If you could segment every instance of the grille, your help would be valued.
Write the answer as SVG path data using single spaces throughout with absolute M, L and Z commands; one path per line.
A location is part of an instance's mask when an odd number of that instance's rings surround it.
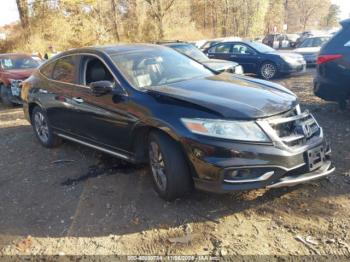
M 287 146 L 292 147 L 296 147 L 304 145 L 310 140 L 315 137 L 320 136 L 321 130 L 318 124 L 312 115 L 307 111 L 298 114 L 298 110 L 294 109 L 284 114 L 274 118 L 268 119 L 268 123 L 273 130 L 281 141 Z

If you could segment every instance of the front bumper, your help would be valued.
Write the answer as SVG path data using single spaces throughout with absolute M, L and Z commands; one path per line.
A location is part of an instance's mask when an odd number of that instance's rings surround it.
M 279 69 L 280 73 L 287 73 L 285 74 L 295 73 L 304 72 L 306 69 L 306 62 L 302 62 L 300 63 L 291 64 L 289 63 L 285 63 L 281 64 Z
M 11 102 L 15 104 L 22 105 L 22 101 L 21 96 L 22 89 L 21 84 L 20 86 L 21 81 L 15 80 L 16 82 L 15 84 L 11 84 L 6 88 L 9 88 L 9 94 L 10 94 L 9 98 Z
M 302 183 L 322 178 L 327 176 L 335 171 L 335 167 L 331 165 L 331 161 L 326 161 L 325 164 L 315 171 L 304 174 L 297 176 L 287 176 L 282 178 L 276 182 L 272 184 L 267 186 L 267 188 L 277 188 L 285 186 L 293 186 Z
M 308 112 L 289 115 L 265 120 L 257 121 L 266 133 L 271 139 L 271 143 L 252 143 L 236 142 L 228 140 L 223 140 L 202 136 L 195 139 L 191 138 L 184 139 L 182 143 L 186 152 L 195 175 L 194 180 L 195 187 L 202 190 L 220 193 L 241 190 L 247 190 L 261 188 L 269 188 L 294 185 L 326 176 L 332 173 L 335 169 L 331 163 L 330 157 L 331 153 L 330 146 L 323 136 L 322 128 L 314 129 L 315 125 L 319 126 L 316 121 Z M 306 137 L 300 139 L 300 135 L 293 134 L 289 136 L 278 137 L 273 128 L 268 128 L 274 125 L 284 125 L 289 123 L 310 124 L 310 127 L 313 131 Z
M 285 186 L 290 186 L 316 179 L 329 175 L 335 170 L 330 161 L 330 147 L 325 141 L 321 143 L 326 151 L 323 165 L 310 173 L 306 155 L 308 150 L 294 154 L 285 151 L 277 148 L 272 145 L 257 145 L 237 144 L 233 143 L 214 145 L 210 143 L 204 145 L 195 144 L 187 140 L 187 144 L 191 149 L 190 158 L 192 166 L 195 171 L 194 183 L 196 188 L 201 190 L 219 193 L 223 193 L 233 191 L 248 190 L 262 188 L 271 188 Z M 227 179 L 227 174 L 231 172 L 244 170 L 244 172 L 242 176 L 234 180 Z M 201 157 L 201 154 L 208 153 L 215 154 L 208 157 Z M 243 175 L 249 172 L 247 176 Z

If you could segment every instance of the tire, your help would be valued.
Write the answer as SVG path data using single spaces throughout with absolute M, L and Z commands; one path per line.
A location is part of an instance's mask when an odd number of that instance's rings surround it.
M 48 120 L 46 113 L 38 106 L 37 106 L 32 110 L 31 120 L 35 135 L 39 141 L 44 147 L 51 148 L 55 147 L 61 144 L 62 140 L 57 136 L 54 134 Z
M 276 77 L 278 73 L 278 70 L 276 65 L 272 62 L 264 62 L 261 66 L 259 70 L 259 76 L 266 80 L 270 80 Z
M 192 189 L 192 181 L 189 168 L 183 152 L 177 143 L 166 135 L 160 132 L 151 132 L 149 136 L 148 146 L 150 171 L 152 175 L 153 183 L 155 189 L 159 196 L 167 201 L 171 201 L 190 193 Z
M 11 98 L 11 92 L 10 88 L 5 87 L 4 85 L 0 85 L 0 95 L 2 103 L 6 106 L 11 106 L 15 105 L 11 102 L 10 96 Z

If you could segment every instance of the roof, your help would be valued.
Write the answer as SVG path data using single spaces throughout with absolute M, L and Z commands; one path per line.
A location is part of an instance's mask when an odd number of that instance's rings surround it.
M 343 27 L 346 26 L 350 25 L 350 18 L 346 19 L 340 22 L 340 23 Z
M 153 50 L 156 49 L 163 48 L 158 45 L 152 44 L 115 44 L 117 45 L 99 46 L 75 49 L 75 52 L 85 50 L 93 50 L 100 51 L 104 52 L 108 54 L 115 54 L 128 52 L 139 51 Z
M 71 49 L 67 51 L 62 52 L 55 56 L 57 58 L 61 57 L 68 54 L 90 53 L 94 53 L 98 52 L 103 53 L 107 53 L 108 55 L 112 55 L 122 53 L 127 53 L 137 51 L 141 51 L 154 50 L 162 48 L 168 48 L 162 46 L 151 44 L 115 44 L 117 45 L 98 46 L 94 46 L 86 47 Z

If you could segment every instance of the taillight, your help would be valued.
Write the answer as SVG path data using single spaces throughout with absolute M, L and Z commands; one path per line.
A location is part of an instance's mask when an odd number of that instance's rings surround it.
M 330 55 L 319 55 L 317 59 L 317 63 L 318 65 L 321 64 L 325 63 L 338 59 L 339 59 L 343 56 L 340 54 L 332 54 Z

